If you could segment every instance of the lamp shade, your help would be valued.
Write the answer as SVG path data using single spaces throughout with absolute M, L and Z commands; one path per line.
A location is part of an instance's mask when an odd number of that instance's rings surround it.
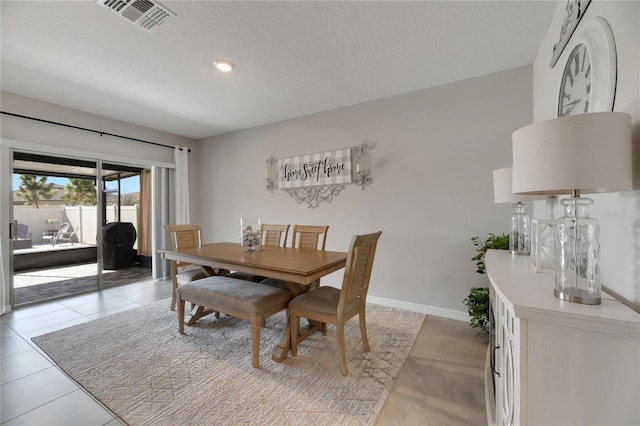
M 523 194 L 569 194 L 572 190 L 577 189 L 584 193 L 593 193 L 618 191 L 632 188 L 632 152 L 631 119 L 629 114 L 618 112 L 598 112 L 558 118 L 536 123 L 522 128 L 514 132 L 512 138 L 513 166 L 513 192 Z
M 512 191 L 512 167 L 500 169 L 493 171 L 494 199 L 494 203 L 514 203 L 545 199 L 549 197 L 542 195 L 530 195 L 514 194 Z

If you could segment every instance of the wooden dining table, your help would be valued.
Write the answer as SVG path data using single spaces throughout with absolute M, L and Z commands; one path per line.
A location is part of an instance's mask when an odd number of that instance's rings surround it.
M 214 268 L 221 268 L 253 274 L 281 280 L 286 282 L 294 297 L 307 291 L 313 283 L 321 278 L 346 266 L 347 253 L 331 251 L 272 246 L 260 246 L 258 251 L 250 251 L 238 243 L 223 242 L 202 245 L 198 247 L 180 248 L 173 250 L 160 250 L 159 252 L 164 259 L 175 261 L 186 262 Z M 281 362 L 286 358 L 290 348 L 290 325 L 287 316 L 287 323 L 282 337 L 271 356 L 274 361 Z M 303 335 L 308 335 L 313 332 L 313 328 Z M 254 283 L 246 285 L 258 285 Z

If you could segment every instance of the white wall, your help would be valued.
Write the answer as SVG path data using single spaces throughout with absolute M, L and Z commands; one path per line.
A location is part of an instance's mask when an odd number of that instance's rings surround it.
M 10 258 L 9 253 L 8 224 L 11 219 L 12 196 L 11 191 L 12 178 L 9 172 L 11 161 L 11 149 L 27 150 L 47 154 L 57 154 L 65 156 L 104 160 L 142 166 L 160 165 L 166 167 L 173 167 L 173 150 L 166 148 L 87 132 L 4 115 L 0 115 L 0 260 L 3 274 L 0 278 L 0 284 L 4 295 L 8 295 Z M 190 159 L 197 156 L 196 148 L 197 144 L 192 140 L 163 132 L 114 120 L 7 92 L 0 92 L 2 107 L 2 111 L 83 127 L 173 146 L 178 145 L 191 147 L 192 151 Z M 1 313 L 9 308 L 6 304 L 0 307 Z M 195 181 L 195 167 L 191 179 Z M 194 199 L 197 195 L 192 191 L 191 195 Z
M 327 249 L 346 251 L 353 234 L 382 230 L 369 295 L 407 307 L 447 316 L 468 319 L 463 301 L 472 286 L 488 284 L 485 277 L 475 274 L 475 264 L 469 260 L 475 254 L 470 237 L 508 231 L 511 206 L 493 204 L 492 170 L 511 165 L 511 134 L 516 129 L 532 122 L 532 68 L 525 67 L 508 71 L 233 133 L 200 141 L 198 164 L 199 220 L 203 227 L 206 242 L 239 241 L 239 217 L 258 216 L 266 223 L 329 224 Z M 364 190 L 350 184 L 333 202 L 314 209 L 296 203 L 286 192 L 276 191 L 272 196 L 264 187 L 265 160 L 272 153 L 280 158 L 360 145 L 365 140 L 376 145 L 372 151 L 373 183 Z M 325 284 L 340 286 L 341 271 L 323 280 Z
M 609 22 L 616 42 L 617 58 L 617 83 L 614 110 L 630 113 L 634 127 L 634 190 L 617 193 L 588 195 L 595 200 L 589 212 L 601 222 L 601 267 L 603 284 L 635 304 L 640 304 L 640 33 L 640 2 L 614 1 L 608 2 L 596 0 L 591 2 L 574 35 L 579 34 L 582 27 L 590 20 L 597 16 L 602 16 Z M 534 123 L 556 117 L 557 95 L 564 64 L 572 49 L 565 49 L 555 67 L 549 68 L 552 47 L 557 40 L 565 14 L 565 2 L 561 1 L 540 47 L 533 68 L 534 100 Z M 544 218 L 551 216 L 548 207 L 537 201 L 534 216 Z M 556 218 L 563 213 L 557 202 L 553 211 Z

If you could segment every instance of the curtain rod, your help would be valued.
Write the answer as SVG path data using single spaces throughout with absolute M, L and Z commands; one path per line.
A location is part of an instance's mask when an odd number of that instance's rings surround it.
M 99 134 L 101 136 L 105 135 L 124 139 L 139 142 L 158 146 L 167 148 L 174 149 L 174 147 L 158 143 L 130 137 L 92 129 L 85 128 L 81 127 L 58 122 L 51 121 L 38 118 L 2 111 L 0 111 L 0 114 L 41 122 L 60 126 Z M 183 148 L 179 146 L 179 150 L 183 150 Z M 187 148 L 187 152 L 191 152 L 191 150 Z

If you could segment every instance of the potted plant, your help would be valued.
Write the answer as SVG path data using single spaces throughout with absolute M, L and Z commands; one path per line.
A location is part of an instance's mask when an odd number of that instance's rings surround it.
M 54 226 L 55 225 L 57 225 L 58 221 L 58 220 L 54 218 L 50 218 L 45 220 L 45 224 L 49 225 L 49 231 L 55 231 Z
M 489 297 L 489 287 L 472 287 L 468 296 L 464 300 L 465 306 L 467 307 L 470 318 L 469 327 L 481 329 L 477 334 L 488 334 L 488 330 L 489 326 L 488 321 Z
M 468 296 L 464 299 L 464 303 L 467 308 L 470 318 L 470 327 L 480 329 L 479 334 L 488 334 L 489 287 L 472 287 Z M 479 274 L 486 274 L 486 268 L 484 258 L 487 250 L 492 249 L 509 250 L 509 234 L 496 235 L 489 233 L 487 238 L 483 241 L 480 237 L 476 236 L 471 239 L 477 252 L 475 256 L 470 259 L 476 263 L 476 272 Z
M 486 274 L 486 269 L 484 259 L 486 252 L 490 249 L 509 250 L 509 234 L 504 234 L 497 236 L 489 232 L 489 237 L 484 241 L 477 236 L 470 238 L 476 248 L 477 253 L 471 260 L 476 262 L 476 272 L 480 274 Z

